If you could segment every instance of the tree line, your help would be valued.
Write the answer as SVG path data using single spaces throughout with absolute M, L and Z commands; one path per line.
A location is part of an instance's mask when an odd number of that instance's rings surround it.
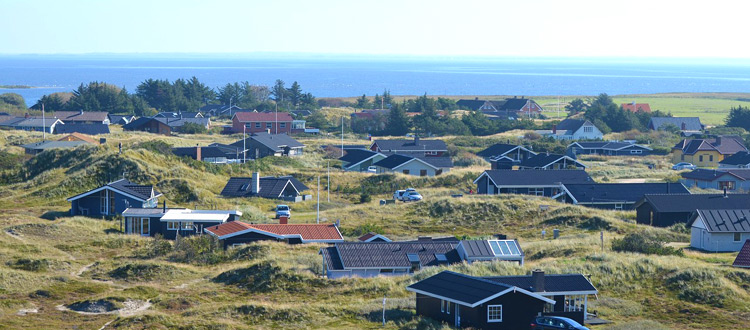
M 282 110 L 319 108 L 316 99 L 311 93 L 305 93 L 296 81 L 287 89 L 283 80 L 276 80 L 274 86 L 255 85 L 245 82 L 229 83 L 213 90 L 195 77 L 188 79 L 178 79 L 174 81 L 155 79 L 147 79 L 137 86 L 134 93 L 130 93 L 124 88 L 98 81 L 82 84 L 70 93 L 56 93 L 45 95 L 30 108 L 41 111 L 43 103 L 45 111 L 103 111 L 119 114 L 132 114 L 138 116 L 148 116 L 160 112 L 182 112 L 195 111 L 206 104 L 226 104 L 248 109 L 267 110 L 273 109 L 277 106 Z

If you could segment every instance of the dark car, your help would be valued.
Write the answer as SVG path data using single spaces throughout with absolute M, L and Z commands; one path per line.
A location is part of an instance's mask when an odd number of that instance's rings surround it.
M 543 316 L 541 317 L 536 317 L 532 322 L 530 326 L 532 330 L 552 329 L 557 330 L 563 329 L 590 330 L 577 322 L 569 318 L 564 317 L 550 316 Z

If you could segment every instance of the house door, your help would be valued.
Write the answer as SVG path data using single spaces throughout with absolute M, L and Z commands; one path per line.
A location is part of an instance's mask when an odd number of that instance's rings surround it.
M 455 318 L 455 322 L 454 326 L 456 327 L 460 327 L 461 325 L 460 309 L 460 305 L 456 304 L 454 304 L 455 308 L 455 314 L 454 312 Z
M 149 218 L 140 218 L 140 234 L 143 236 L 149 236 L 150 229 L 150 225 Z

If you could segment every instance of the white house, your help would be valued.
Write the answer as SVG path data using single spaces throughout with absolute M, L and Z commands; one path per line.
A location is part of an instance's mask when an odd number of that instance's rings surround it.
M 721 210 L 696 210 L 691 221 L 691 247 L 712 252 L 719 252 L 740 251 L 745 241 L 750 239 L 750 209 L 725 209 Z
M 573 119 L 566 119 L 553 126 L 552 130 L 539 131 L 539 133 L 546 136 L 550 136 L 558 140 L 599 140 L 603 139 L 603 134 L 594 124 L 587 120 Z

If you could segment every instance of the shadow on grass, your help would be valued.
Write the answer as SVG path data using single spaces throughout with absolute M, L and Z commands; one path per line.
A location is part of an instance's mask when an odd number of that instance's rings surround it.
M 56 219 L 69 216 L 71 214 L 67 211 L 48 211 L 41 215 L 42 220 L 43 219 L 50 220 L 56 220 Z
M 117 234 L 124 233 L 121 230 L 112 228 L 108 228 L 104 230 L 104 233 L 109 234 Z
M 385 318 L 387 322 L 393 322 L 397 324 L 402 324 L 410 321 L 416 316 L 412 310 L 404 309 L 386 309 L 385 314 Z M 372 322 L 382 322 L 383 318 L 383 313 L 382 309 L 377 311 L 372 311 L 366 315 L 367 319 Z

